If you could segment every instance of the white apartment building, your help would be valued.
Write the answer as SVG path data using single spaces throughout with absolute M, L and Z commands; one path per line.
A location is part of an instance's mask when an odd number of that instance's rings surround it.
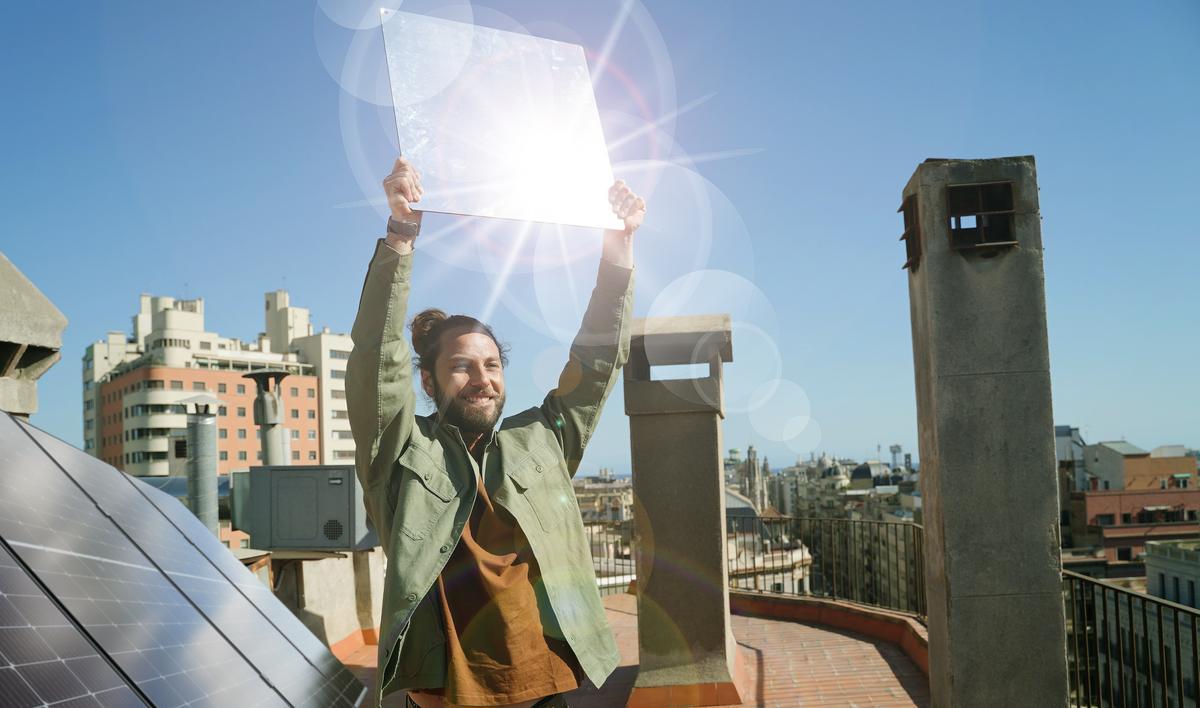
M 350 345 L 350 336 L 324 332 L 313 334 L 307 309 L 290 306 L 286 290 L 266 293 L 264 330 L 253 343 L 221 336 L 204 328 L 204 301 L 142 295 L 130 335 L 116 330 L 88 346 L 82 361 L 84 450 L 136 476 L 178 474 L 186 457 L 186 415 L 182 401 L 203 391 L 222 399 L 218 417 L 218 472 L 249 468 L 261 460 L 261 449 L 253 419 L 254 383 L 242 376 L 249 371 L 272 369 L 287 371 L 280 393 L 292 464 L 349 463 L 354 459 L 345 404 L 344 371 Z

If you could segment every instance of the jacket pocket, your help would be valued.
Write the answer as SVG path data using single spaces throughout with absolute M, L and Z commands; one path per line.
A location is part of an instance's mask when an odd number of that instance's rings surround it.
M 533 451 L 525 460 L 505 471 L 534 514 L 543 530 L 549 532 L 560 528 L 574 518 L 578 519 L 579 513 L 574 490 L 567 480 L 565 461 L 556 449 L 545 448 Z
M 423 540 L 446 511 L 457 494 L 457 490 L 443 468 L 436 466 L 431 458 L 410 445 L 398 460 L 398 474 L 393 475 L 393 482 L 396 486 L 394 497 L 396 504 L 394 523 L 404 535 L 415 541 Z

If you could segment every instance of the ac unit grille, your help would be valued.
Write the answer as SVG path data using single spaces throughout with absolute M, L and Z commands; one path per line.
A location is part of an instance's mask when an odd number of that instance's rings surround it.
M 334 519 L 329 519 L 324 525 L 324 534 L 327 539 L 332 541 L 340 539 L 344 533 L 344 528 L 342 523 L 338 520 Z

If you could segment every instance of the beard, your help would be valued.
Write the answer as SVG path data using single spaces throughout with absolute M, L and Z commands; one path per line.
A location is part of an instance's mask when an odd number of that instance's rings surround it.
M 435 404 L 444 421 L 459 428 L 464 433 L 482 434 L 492 431 L 500 418 L 506 398 L 503 394 L 492 398 L 493 405 L 489 408 L 471 405 L 457 396 L 447 400 L 441 388 L 435 380 L 433 386 L 434 390 Z

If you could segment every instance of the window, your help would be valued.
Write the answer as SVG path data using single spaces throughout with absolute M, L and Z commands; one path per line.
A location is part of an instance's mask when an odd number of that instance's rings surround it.
M 307 418 L 311 420 L 316 419 L 316 411 L 312 409 L 311 409 L 307 411 Z
M 343 350 L 338 350 L 330 350 L 329 354 L 331 359 L 349 360 L 350 356 L 350 352 Z
M 244 384 L 237 384 L 236 387 L 236 393 L 239 394 L 244 394 L 246 393 L 246 389 Z
M 227 461 L 228 459 L 228 452 L 226 451 L 220 451 L 219 454 L 219 460 L 222 461 Z
M 1014 209 L 1013 186 L 1011 182 L 947 186 L 947 207 L 951 245 L 955 250 L 968 250 L 980 248 L 1006 247 L 1016 245 L 1013 227 Z
M 224 428 L 219 428 L 218 435 L 219 439 L 227 439 L 228 435 L 228 430 Z
M 339 399 L 344 400 L 346 397 L 346 392 L 343 390 L 331 390 L 331 397 L 334 399 Z
M 160 380 L 148 380 L 144 382 L 147 390 L 153 390 L 164 389 L 164 382 Z
M 1176 602 L 1180 602 L 1181 598 L 1180 587 L 1180 580 L 1178 576 L 1173 577 L 1173 586 L 1174 594 L 1171 599 Z
M 1103 488 L 1107 491 L 1110 487 L 1110 482 L 1106 479 L 1103 483 Z
M 334 433 L 335 437 L 339 439 L 353 439 L 353 435 L 351 431 L 345 430 L 339 430 Z
M 184 387 L 182 381 L 176 380 L 170 380 L 170 390 L 182 390 Z
M 290 395 L 293 397 L 298 397 L 299 395 L 299 390 L 297 387 L 294 387 L 290 388 Z
M 1114 514 L 1098 514 L 1096 517 L 1096 524 L 1100 526 L 1106 526 L 1114 524 Z
M 300 417 L 299 414 L 299 410 L 297 409 L 291 409 L 290 414 L 292 419 L 297 419 Z
M 348 415 L 347 411 L 343 410 L 335 410 L 331 412 L 334 419 L 348 419 Z
M 1128 524 L 1132 523 L 1132 515 L 1129 513 L 1121 513 L 1121 524 Z
M 300 431 L 297 429 L 290 429 L 290 435 L 291 439 L 300 439 Z
M 218 415 L 221 416 L 227 416 L 227 410 L 226 406 L 221 405 L 223 406 L 219 406 L 218 411 Z
M 354 451 L 350 450 L 337 450 L 333 452 L 336 459 L 353 459 L 355 455 Z
M 246 433 L 247 433 L 246 429 L 242 428 L 243 429 L 238 429 L 237 434 L 238 439 L 246 439 Z
M 308 388 L 307 391 L 307 397 L 310 398 L 315 398 L 316 394 L 316 390 L 313 388 Z
M 192 383 L 192 391 L 206 391 L 205 383 L 198 381 Z
M 202 350 L 211 350 L 212 346 L 211 347 L 211 342 L 207 341 L 199 341 L 199 348 Z
M 186 439 L 181 438 L 174 441 L 174 457 L 178 459 L 187 459 L 187 446 Z
M 238 452 L 238 460 L 241 461 L 246 461 L 247 459 L 247 455 L 246 451 L 243 450 Z
M 317 459 L 317 455 L 316 451 L 309 450 L 308 454 L 308 458 L 310 461 L 314 461 Z
M 1195 581 L 1189 579 L 1188 584 L 1188 605 L 1194 608 L 1196 607 Z
M 240 417 L 246 417 L 246 408 L 244 407 L 238 407 L 237 410 L 237 416 Z
M 295 461 L 299 461 L 300 459 L 300 451 L 298 450 L 293 450 L 291 453 L 291 458 Z
M 1127 561 L 1132 560 L 1131 551 L 1133 550 L 1129 547 L 1118 547 L 1117 550 L 1117 559 L 1121 561 Z
M 332 379 L 336 379 L 338 380 L 345 379 L 346 373 L 344 370 L 338 370 L 334 369 L 336 370 L 331 370 L 330 375 Z
M 227 385 L 224 383 L 219 383 L 218 386 L 218 393 L 227 393 Z

